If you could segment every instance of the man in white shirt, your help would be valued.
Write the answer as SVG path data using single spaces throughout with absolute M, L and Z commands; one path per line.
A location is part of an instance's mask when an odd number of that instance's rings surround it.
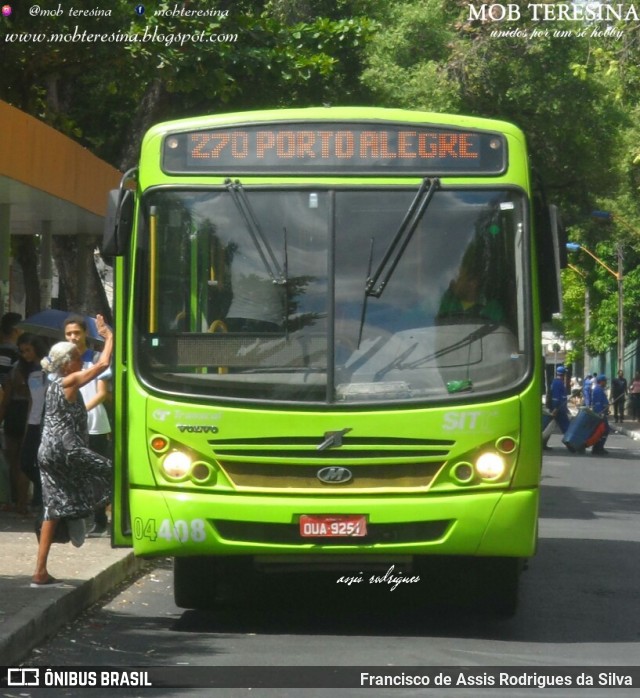
M 111 373 L 109 368 L 95 379 L 84 386 L 80 389 L 87 411 L 87 422 L 89 438 L 89 447 L 94 451 L 106 457 L 111 459 L 111 429 L 105 404 L 109 399 Z M 65 339 L 78 347 L 83 361 L 83 369 L 89 367 L 95 363 L 100 353 L 87 347 L 87 328 L 85 318 L 80 315 L 72 315 L 65 319 L 64 327 Z M 94 511 L 95 527 L 87 533 L 89 537 L 100 537 L 109 535 L 108 526 L 108 521 L 105 507 L 100 507 Z

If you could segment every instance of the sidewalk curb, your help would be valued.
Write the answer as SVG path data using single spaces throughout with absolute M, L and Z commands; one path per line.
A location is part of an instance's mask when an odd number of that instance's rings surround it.
M 618 431 L 624 435 L 636 441 L 640 441 L 640 433 L 622 426 L 616 425 L 613 428 L 614 431 Z
M 148 561 L 137 557 L 131 552 L 90 579 L 84 580 L 70 589 L 61 589 L 34 590 L 34 603 L 6 621 L 0 641 L 0 664 L 7 666 L 14 666 L 27 656 L 32 649 L 56 633 L 61 627 L 75 619 L 86 609 L 126 579 L 142 571 Z

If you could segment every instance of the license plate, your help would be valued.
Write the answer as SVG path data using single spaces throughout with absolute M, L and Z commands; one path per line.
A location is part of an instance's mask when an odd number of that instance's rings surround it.
M 299 524 L 301 537 L 323 538 L 344 537 L 363 537 L 367 535 L 367 521 L 365 515 L 343 516 L 321 516 L 301 515 Z

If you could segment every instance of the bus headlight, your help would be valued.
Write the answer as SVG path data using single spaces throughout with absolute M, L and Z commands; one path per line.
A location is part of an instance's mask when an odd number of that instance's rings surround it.
M 476 472 L 482 479 L 489 480 L 496 480 L 503 476 L 506 470 L 506 464 L 503 458 L 498 454 L 491 452 L 486 452 L 479 456 L 475 464 Z
M 172 478 L 182 478 L 187 474 L 191 466 L 191 458 L 183 452 L 177 451 L 173 451 L 167 455 L 162 462 L 162 468 L 166 475 Z

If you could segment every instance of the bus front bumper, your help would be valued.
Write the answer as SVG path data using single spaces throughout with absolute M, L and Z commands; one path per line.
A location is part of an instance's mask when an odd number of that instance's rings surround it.
M 130 495 L 132 539 L 134 551 L 139 556 L 243 555 L 247 556 L 292 555 L 443 555 L 529 557 L 535 552 L 537 533 L 538 489 L 460 494 L 370 498 L 324 497 L 320 498 L 247 495 L 217 495 L 131 488 Z M 300 516 L 314 517 L 366 517 L 366 537 L 305 537 L 301 535 Z

